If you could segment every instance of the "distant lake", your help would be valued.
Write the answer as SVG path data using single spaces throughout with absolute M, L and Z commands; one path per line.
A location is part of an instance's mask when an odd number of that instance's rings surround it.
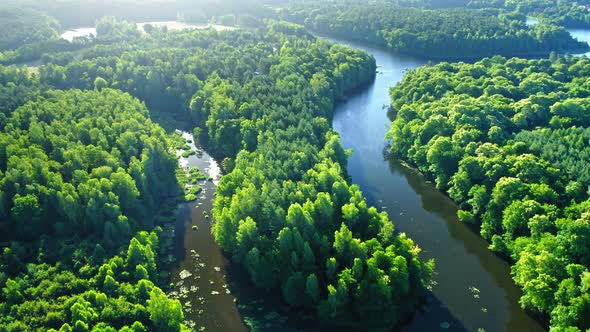
M 539 24 L 541 22 L 538 19 L 527 17 L 526 22 L 527 25 L 530 26 Z
M 71 42 L 72 42 L 74 38 L 79 37 L 83 37 L 96 36 L 96 28 L 92 27 L 81 27 L 83 28 L 78 28 L 65 31 L 61 35 L 62 38 Z
M 590 43 L 590 30 L 588 29 L 568 29 L 568 31 L 572 36 L 580 41 L 588 43 Z M 585 55 L 589 57 L 590 57 L 590 52 L 586 53 L 580 54 L 574 54 L 577 55 Z
M 136 24 L 138 29 L 145 34 L 144 25 L 149 24 L 155 27 L 166 27 L 170 30 L 202 29 L 207 29 L 212 28 L 218 31 L 233 30 L 237 29 L 236 27 L 232 27 L 220 25 L 214 25 L 208 24 L 200 25 L 188 24 L 177 21 L 155 21 L 151 22 L 141 22 Z M 62 38 L 71 42 L 74 38 L 81 37 L 85 37 L 96 36 L 96 27 L 81 27 L 78 28 L 67 30 L 61 34 Z

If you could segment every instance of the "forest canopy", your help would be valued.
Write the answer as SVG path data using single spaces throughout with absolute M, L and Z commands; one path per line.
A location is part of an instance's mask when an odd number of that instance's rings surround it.
M 435 181 L 437 188 L 447 192 L 460 208 L 458 214 L 459 220 L 476 225 L 485 239 L 491 242 L 489 248 L 513 261 L 512 274 L 514 281 L 525 291 L 519 303 L 526 309 L 550 316 L 552 330 L 584 331 L 590 328 L 590 271 L 590 224 L 587 209 L 589 205 L 588 167 L 585 136 L 590 120 L 586 102 L 590 89 L 585 82 L 590 69 L 590 60 L 585 57 L 555 57 L 538 60 L 508 59 L 497 56 L 471 64 L 459 63 L 444 63 L 411 71 L 391 92 L 394 121 L 388 136 L 391 140 L 392 151 L 410 162 Z
M 154 229 L 154 221 L 151 216 L 165 197 L 178 194 L 175 173 L 176 161 L 168 152 L 165 132 L 149 120 L 145 106 L 130 95 L 116 90 L 89 91 L 71 90 L 67 91 L 47 90 L 34 81 L 28 83 L 37 89 L 26 101 L 16 100 L 20 107 L 5 113 L 6 119 L 0 133 L 0 230 L 3 250 L 0 256 L 0 283 L 2 290 L 0 309 L 0 329 L 11 331 L 36 329 L 89 330 L 107 331 L 113 328 L 129 331 L 144 331 L 160 324 L 157 319 L 150 319 L 150 313 L 166 312 L 175 313 L 178 319 L 169 322 L 174 330 L 180 330 L 182 319 L 180 307 L 166 297 L 156 285 L 159 281 L 156 259 L 158 252 L 159 226 L 151 234 L 141 230 Z M 12 85 L 19 79 L 17 73 L 6 72 L 2 85 Z M 161 301 L 167 308 L 154 307 L 149 301 Z M 118 254 L 119 248 L 128 246 L 127 254 Z
M 586 28 L 590 27 L 590 3 L 586 1 L 570 0 L 471 0 L 468 5 L 469 7 L 484 8 L 500 8 L 507 11 L 515 12 L 539 19 L 543 22 L 550 23 L 570 28 Z
M 0 52 L 8 50 L 15 49 L 28 44 L 33 44 L 59 38 L 58 32 L 60 28 L 58 21 L 40 12 L 29 9 L 24 9 L 2 5 L 0 8 Z
M 278 11 L 281 18 L 303 24 L 311 30 L 385 47 L 393 51 L 434 59 L 467 58 L 479 58 L 492 55 L 519 56 L 547 55 L 551 52 L 579 52 L 588 49 L 588 45 L 575 40 L 562 27 L 546 24 L 527 26 L 523 15 L 507 13 L 492 9 L 486 10 L 460 8 L 426 9 L 382 1 L 373 1 L 368 4 L 360 1 L 303 1 L 294 3 Z
M 6 90 L 20 80 L 19 92 L 4 113 L 0 154 L 3 228 L 10 230 L 3 261 L 2 298 L 8 302 L 1 309 L 8 318 L 1 324 L 31 324 L 42 329 L 79 325 L 90 329 L 111 327 L 168 331 L 182 329 L 178 303 L 168 299 L 158 286 L 159 224 L 152 218 L 163 198 L 178 196 L 176 166 L 165 132 L 151 120 L 146 105 L 153 114 L 170 112 L 194 125 L 195 137 L 220 161 L 226 173 L 217 190 L 213 213 L 213 235 L 221 247 L 246 269 L 256 288 L 281 293 L 283 301 L 295 310 L 311 311 L 326 326 L 389 328 L 399 323 L 416 307 L 429 282 L 434 264 L 418 259 L 419 248 L 405 234 L 396 234 L 389 216 L 368 205 L 358 187 L 350 184 L 345 172 L 347 155 L 329 124 L 335 103 L 349 92 L 372 81 L 376 70 L 375 60 L 368 54 L 313 37 L 301 26 L 284 22 L 270 22 L 258 30 L 168 32 L 161 28 L 140 36 L 112 32 L 127 30 L 125 23 L 107 18 L 104 36 L 122 36 L 80 51 L 49 54 L 38 75 L 23 77 L 22 71 L 6 69 Z M 55 292 L 41 298 L 30 295 L 64 272 L 79 284 L 65 293 Z M 50 303 L 51 320 L 31 309 L 46 306 Z M 73 304 L 84 309 L 84 316 L 73 315 Z

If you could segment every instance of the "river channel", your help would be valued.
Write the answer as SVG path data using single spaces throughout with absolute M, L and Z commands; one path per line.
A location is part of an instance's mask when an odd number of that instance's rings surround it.
M 543 327 L 519 307 L 518 301 L 521 292 L 511 279 L 509 264 L 497 257 L 487 248 L 488 244 L 476 233 L 458 221 L 456 215 L 457 207 L 450 199 L 438 191 L 417 172 L 403 165 L 398 159 L 383 156 L 386 146 L 385 135 L 392 122 L 387 116 L 387 107 L 390 103 L 388 92 L 391 87 L 401 80 L 407 71 L 425 64 L 426 60 L 393 54 L 384 50 L 340 40 L 330 40 L 364 50 L 375 57 L 379 71 L 373 84 L 337 106 L 332 126 L 340 133 L 343 147 L 354 151 L 348 163 L 348 171 L 353 183 L 359 185 L 370 204 L 388 212 L 398 231 L 406 233 L 423 249 L 422 257 L 426 259 L 434 258 L 436 265 L 435 284 L 427 302 L 409 323 L 403 327 L 401 331 L 436 331 L 440 330 L 457 331 L 544 331 Z
M 374 82 L 367 88 L 357 92 L 336 107 L 332 126 L 340 134 L 343 146 L 354 151 L 348 163 L 348 171 L 353 183 L 359 185 L 371 205 L 388 212 L 398 231 L 406 233 L 423 249 L 422 258 L 436 261 L 435 283 L 425 303 L 409 322 L 400 328 L 403 332 L 434 331 L 544 331 L 544 326 L 521 309 L 518 303 L 521 292 L 511 279 L 509 264 L 496 256 L 487 248 L 488 244 L 476 233 L 458 221 L 456 205 L 413 169 L 404 166 L 399 160 L 385 155 L 386 143 L 384 137 L 391 124 L 387 116 L 387 107 L 390 102 L 388 94 L 390 87 L 399 82 L 407 71 L 425 64 L 426 60 L 392 53 L 385 50 L 346 41 L 328 38 L 332 41 L 362 49 L 374 56 L 378 66 L 378 73 Z M 286 331 L 315 330 L 309 321 L 302 326 L 299 318 L 288 317 L 285 306 L 275 301 L 261 298 L 248 282 L 246 276 L 230 264 L 211 237 L 209 214 L 217 180 L 220 176 L 216 162 L 203 151 L 198 151 L 197 155 L 180 159 L 182 167 L 198 167 L 214 179 L 201 184 L 204 189 L 196 202 L 191 202 L 181 209 L 176 228 L 176 244 L 177 268 L 171 272 L 172 288 L 171 296 L 181 300 L 188 326 L 195 331 L 246 331 L 250 327 L 265 331 Z M 79 29 L 63 34 L 66 39 L 95 32 L 91 29 Z M 590 30 L 572 30 L 572 35 L 586 42 L 590 41 Z M 184 133 L 185 138 L 190 142 L 191 134 Z M 198 150 L 192 142 L 191 149 Z

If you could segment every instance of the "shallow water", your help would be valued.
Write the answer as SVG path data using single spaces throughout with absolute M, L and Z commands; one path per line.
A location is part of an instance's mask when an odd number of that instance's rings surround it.
M 190 146 L 197 154 L 185 158 L 181 156 L 183 150 L 178 151 L 179 163 L 182 168 L 197 167 L 214 181 L 200 181 L 199 185 L 203 188 L 196 201 L 184 204 L 178 217 L 175 229 L 175 253 L 178 263 L 176 268 L 171 271 L 171 281 L 174 285 L 173 290 L 169 295 L 180 300 L 183 306 L 186 324 L 194 331 L 247 331 L 237 307 L 237 301 L 231 293 L 226 276 L 226 270 L 229 262 L 220 249 L 215 243 L 210 230 L 210 223 L 211 219 L 206 217 L 211 215 L 212 201 L 221 173 L 217 163 L 204 151 L 197 148 L 190 133 L 183 132 L 183 137 L 191 141 Z

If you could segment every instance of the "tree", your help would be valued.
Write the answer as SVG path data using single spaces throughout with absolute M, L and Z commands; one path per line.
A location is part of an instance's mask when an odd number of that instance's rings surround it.
M 305 293 L 311 301 L 311 305 L 317 303 L 320 299 L 320 293 L 319 286 L 317 278 L 315 274 L 311 274 L 307 276 L 305 289 Z
M 15 280 L 9 279 L 8 279 L 3 290 L 4 297 L 9 304 L 17 304 L 21 303 L 24 299 L 23 295 L 22 294 L 20 286 Z
M 303 304 L 303 300 L 301 296 L 306 288 L 306 279 L 304 275 L 300 272 L 295 272 L 287 279 L 283 287 L 283 295 L 285 300 L 289 305 L 294 306 L 299 306 Z
M 150 293 L 150 297 L 147 301 L 147 310 L 149 313 L 150 319 L 156 331 L 165 332 L 181 331 L 181 324 L 184 318 L 181 303 L 177 300 L 171 300 L 158 288 L 154 288 Z
M 94 82 L 94 89 L 98 91 L 101 91 L 109 86 L 106 80 L 101 77 L 96 77 L 95 81 Z

